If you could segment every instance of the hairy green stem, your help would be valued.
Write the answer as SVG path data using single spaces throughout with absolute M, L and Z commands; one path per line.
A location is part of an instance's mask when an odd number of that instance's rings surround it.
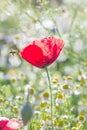
M 53 121 L 53 108 L 52 95 L 52 91 L 50 78 L 47 67 L 45 69 L 46 71 L 49 84 L 50 94 L 50 99 L 51 111 L 51 124 L 52 130 L 54 130 Z
M 29 96 L 29 90 L 27 90 L 27 95 L 25 95 L 25 102 L 28 103 L 29 103 L 29 98 L 30 94 Z M 29 130 L 30 129 L 28 125 L 28 123 L 25 127 L 24 125 L 24 130 Z
M 26 101 L 28 104 L 29 101 L 29 90 L 26 96 Z

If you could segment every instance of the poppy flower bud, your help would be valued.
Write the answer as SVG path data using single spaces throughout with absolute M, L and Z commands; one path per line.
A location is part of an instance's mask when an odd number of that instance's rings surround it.
M 27 102 L 26 102 L 23 106 L 21 110 L 21 115 L 23 122 L 24 125 L 26 125 L 30 120 L 33 115 L 33 108 L 31 104 Z

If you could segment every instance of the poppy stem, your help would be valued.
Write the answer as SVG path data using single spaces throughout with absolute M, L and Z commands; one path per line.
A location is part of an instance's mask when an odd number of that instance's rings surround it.
M 29 90 L 26 97 L 26 101 L 28 104 L 29 100 Z
M 52 130 L 54 130 L 53 121 L 53 108 L 52 95 L 52 90 L 50 78 L 49 73 L 47 67 L 45 69 L 46 71 L 49 84 L 50 94 L 50 98 L 51 110 L 51 122 Z

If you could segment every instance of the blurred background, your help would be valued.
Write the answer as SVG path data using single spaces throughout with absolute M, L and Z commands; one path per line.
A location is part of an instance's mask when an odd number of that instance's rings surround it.
M 79 110 L 85 111 L 86 117 L 87 119 L 87 100 L 86 102 L 87 96 L 87 0 L 0 0 L 0 116 L 15 117 L 19 116 L 19 109 L 23 102 L 25 98 L 27 85 L 30 85 L 32 88 L 30 92 L 35 95 L 31 98 L 33 103 L 34 100 L 34 105 L 38 104 L 41 100 L 40 95 L 48 88 L 46 84 L 47 84 L 46 73 L 42 70 L 34 67 L 22 59 L 19 55 L 20 50 L 29 43 L 35 39 L 39 39 L 44 37 L 53 36 L 60 38 L 64 40 L 65 44 L 64 48 L 57 60 L 49 68 L 51 76 L 57 75 L 58 81 L 61 81 L 60 85 L 67 82 L 66 77 L 69 76 L 68 81 L 73 79 L 70 91 L 75 94 L 68 98 L 70 103 L 68 107 L 66 107 L 66 115 L 68 115 L 67 110 L 71 112 L 69 120 L 65 123 L 71 122 L 69 129 L 70 130 L 72 126 L 77 123 L 77 117 Z M 37 122 L 35 128 L 30 130 L 38 130 L 39 128 L 35 129 L 40 122 L 38 122 L 37 117 L 33 117 Z M 87 129 L 87 123 L 85 121 L 84 126 L 81 130 Z M 65 110 L 65 105 L 64 107 L 62 110 Z M 59 111 L 60 115 L 61 115 L 61 111 Z M 39 118 L 38 119 L 41 119 L 41 115 Z M 34 88 L 36 92 L 34 93 Z M 79 98 L 81 100 L 79 103 Z M 54 94 L 58 91 L 54 92 Z M 75 118 L 76 120 L 74 120 L 74 116 Z M 56 107 L 55 110 L 56 112 Z M 65 115 L 64 111 L 63 112 Z

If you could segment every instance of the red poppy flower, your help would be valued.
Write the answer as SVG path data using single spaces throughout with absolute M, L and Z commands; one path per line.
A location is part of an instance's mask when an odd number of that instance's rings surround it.
M 62 49 L 64 45 L 64 44 L 63 40 L 55 38 L 56 37 L 47 37 L 49 38 L 45 38 L 38 40 L 36 40 L 32 42 L 24 48 L 23 49 L 20 53 L 20 56 L 28 62 L 35 66 L 40 68 L 44 68 L 44 67 L 49 65 L 53 63 L 57 58 L 59 56 L 60 52 Z
M 23 126 L 23 123 L 15 119 L 11 119 L 9 120 L 8 118 L 4 117 L 0 117 L 0 130 L 16 130 L 22 126 Z

